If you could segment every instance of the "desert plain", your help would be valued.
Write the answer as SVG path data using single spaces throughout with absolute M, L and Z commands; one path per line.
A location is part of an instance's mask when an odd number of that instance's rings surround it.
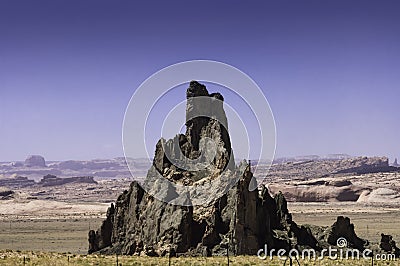
M 11 258 L 30 258 L 30 262 L 44 260 L 49 256 L 59 256 L 63 260 L 57 266 L 69 261 L 79 265 L 103 265 L 101 261 L 107 265 L 106 261 L 114 261 L 114 257 L 104 257 L 102 260 L 100 255 L 86 255 L 88 250 L 88 230 L 99 228 L 106 215 L 107 209 L 124 190 L 128 189 L 132 178 L 123 178 L 117 173 L 126 174 L 123 164 L 119 164 L 120 168 L 114 167 L 113 177 L 103 177 L 108 169 L 95 169 L 100 175 L 87 182 L 80 179 L 65 183 L 50 182 L 58 179 L 52 176 L 45 182 L 36 181 L 33 185 L 24 185 L 8 187 L 2 187 L 2 196 L 0 202 L 0 266 L 8 258 L 8 263 Z M 311 224 L 321 226 L 331 226 L 339 215 L 349 217 L 354 225 L 357 236 L 378 244 L 382 233 L 392 235 L 395 241 L 400 241 L 400 193 L 399 180 L 400 174 L 396 167 L 390 166 L 387 160 L 366 158 L 349 158 L 319 159 L 299 158 L 286 161 L 275 162 L 264 178 L 258 177 L 259 182 L 268 185 L 271 194 L 282 191 L 288 200 L 288 208 L 297 224 Z M 242 264 L 248 261 L 250 265 L 266 265 L 255 257 L 244 256 L 230 259 L 233 264 Z M 151 263 L 149 259 L 144 262 L 128 257 L 120 256 L 120 264 L 124 261 L 130 265 Z M 6 182 L 15 177 L 8 166 L 3 168 L 2 181 Z M 224 263 L 224 258 L 209 258 L 206 264 L 215 264 Z M 76 176 L 78 170 L 64 168 L 61 176 L 66 177 L 70 171 Z M 57 168 L 59 164 L 55 163 L 46 167 L 47 172 Z M 35 177 L 38 171 L 44 171 L 40 168 L 29 168 Z M 191 264 L 204 264 L 203 259 L 191 260 Z M 174 265 L 184 265 L 182 260 L 176 260 Z M 282 265 L 279 260 L 268 265 Z M 85 175 L 93 173 L 86 169 Z M 28 178 L 31 174 L 24 170 Z M 309 265 L 317 265 L 308 261 Z M 259 162 L 261 168 L 264 162 Z M 147 165 L 137 171 L 142 171 Z M 324 265 L 331 265 L 329 261 Z

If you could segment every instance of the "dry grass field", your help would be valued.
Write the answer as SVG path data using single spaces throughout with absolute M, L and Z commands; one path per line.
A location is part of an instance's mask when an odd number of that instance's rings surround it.
M 116 256 L 86 255 L 88 246 L 87 234 L 89 229 L 98 228 L 103 220 L 107 205 L 96 210 L 87 215 L 87 209 L 81 207 L 63 210 L 58 209 L 38 214 L 24 211 L 25 215 L 18 213 L 7 215 L 2 214 L 0 218 L 0 265 L 24 265 L 24 256 L 26 265 L 116 265 Z M 355 225 L 356 233 L 361 237 L 377 243 L 380 239 L 380 233 L 392 234 L 397 242 L 400 242 L 400 211 L 397 207 L 385 206 L 374 206 L 351 203 L 289 203 L 289 209 L 293 215 L 293 219 L 299 224 L 313 224 L 325 226 L 332 225 L 338 215 L 348 216 Z M 171 265 L 227 265 L 227 257 L 199 258 L 182 258 L 171 258 Z M 168 258 L 139 257 L 131 256 L 120 256 L 118 259 L 119 265 L 168 265 Z M 254 256 L 230 257 L 230 265 L 283 265 L 284 262 L 276 258 L 272 260 L 261 260 Z M 348 260 L 332 260 L 326 259 L 322 261 L 303 260 L 299 265 L 371 265 L 371 261 L 362 259 L 358 261 Z M 374 265 L 400 265 L 400 260 L 380 262 L 376 261 Z
M 0 265 L 24 265 L 24 257 L 25 259 L 25 265 L 52 265 L 56 266 L 81 265 L 87 266 L 92 265 L 104 266 L 113 265 L 117 265 L 117 256 L 85 255 L 76 255 L 61 253 L 32 252 L 0 251 Z M 228 265 L 227 257 L 213 257 L 209 258 L 203 257 L 189 257 L 171 258 L 170 263 L 167 257 L 160 258 L 150 257 L 126 256 L 118 256 L 118 266 L 129 265 L 170 265 L 182 266 L 187 265 Z M 371 265 L 372 260 L 359 259 L 361 260 L 335 260 L 325 259 L 323 260 L 299 260 L 300 265 L 316 266 L 351 265 L 358 266 Z M 284 264 L 284 261 L 277 258 L 262 260 L 254 256 L 238 256 L 229 258 L 230 265 L 261 265 L 280 266 Z M 381 266 L 379 265 L 394 266 L 399 265 L 400 261 L 375 261 L 374 265 Z M 289 265 L 288 260 L 285 265 Z
M 18 200 L 4 200 L 0 202 L 0 250 L 10 249 L 11 250 L 28 250 L 39 251 L 62 252 L 70 252 L 76 254 L 86 254 L 88 247 L 88 231 L 91 229 L 97 229 L 103 220 L 109 204 L 95 203 L 69 203 L 56 201 L 32 200 L 34 201 Z
M 57 219 L 21 219 L 0 220 L 0 249 L 45 251 L 60 252 L 70 252 L 76 254 L 86 254 L 88 247 L 88 230 L 99 227 L 103 219 L 101 218 L 70 218 Z

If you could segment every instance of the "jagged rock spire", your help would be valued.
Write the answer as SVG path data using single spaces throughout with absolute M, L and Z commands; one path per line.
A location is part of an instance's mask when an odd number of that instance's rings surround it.
M 254 180 L 250 165 L 244 160 L 237 168 L 234 163 L 226 116 L 223 107 L 223 96 L 218 93 L 209 94 L 205 86 L 193 80 L 186 92 L 187 99 L 186 118 L 186 134 L 181 134 L 167 141 L 162 139 L 157 143 L 153 165 L 148 172 L 147 181 L 157 172 L 165 177 L 146 184 L 152 185 L 147 192 L 135 181 L 131 184 L 130 189 L 119 196 L 114 207 L 110 208 L 106 219 L 99 230 L 89 232 L 90 252 L 126 254 L 144 254 L 152 256 L 165 256 L 172 250 L 177 253 L 184 253 L 192 255 L 226 255 L 226 248 L 237 255 L 244 254 L 253 255 L 267 243 L 272 248 L 289 248 L 291 239 L 300 236 L 307 241 L 297 241 L 299 243 L 316 248 L 317 242 L 313 240 L 311 233 L 304 228 L 300 228 L 292 221 L 282 194 L 272 199 L 266 187 L 262 187 L 262 194 L 256 189 L 250 192 L 248 187 Z M 202 181 L 207 182 L 214 179 L 218 181 L 225 180 L 233 184 L 223 189 L 220 197 L 214 187 L 205 193 L 205 197 L 219 196 L 205 205 L 188 206 L 194 199 L 192 194 L 186 194 L 180 205 L 167 204 L 159 199 L 177 196 L 174 188 L 170 188 L 172 183 L 180 183 L 185 188 Z M 202 171 L 187 170 L 181 163 L 190 160 L 200 164 L 204 163 L 203 159 L 209 152 L 210 147 L 214 148 L 215 156 L 206 169 Z M 283 231 L 284 237 L 279 240 L 274 234 L 273 230 Z M 204 139 L 212 140 L 214 146 L 201 145 Z M 162 196 L 157 197 L 150 193 L 152 189 Z M 217 187 L 225 185 L 222 181 Z

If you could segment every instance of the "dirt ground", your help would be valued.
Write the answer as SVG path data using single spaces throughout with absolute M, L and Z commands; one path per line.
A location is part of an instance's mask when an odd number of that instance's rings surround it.
M 27 204 L 9 201 L 0 204 L 0 250 L 27 250 L 53 252 L 69 252 L 75 254 L 86 254 L 88 246 L 88 231 L 99 227 L 105 216 L 108 204 L 81 204 L 53 203 L 46 205 L 50 208 L 33 208 L 39 204 L 44 204 L 43 200 L 31 203 L 31 208 L 21 208 Z M 381 233 L 391 234 L 396 242 L 400 243 L 400 210 L 397 206 L 367 205 L 352 203 L 289 203 L 288 207 L 295 221 L 299 224 L 312 224 L 324 226 L 330 226 L 335 222 L 338 215 L 348 216 L 355 225 L 356 234 L 373 242 L 379 242 Z

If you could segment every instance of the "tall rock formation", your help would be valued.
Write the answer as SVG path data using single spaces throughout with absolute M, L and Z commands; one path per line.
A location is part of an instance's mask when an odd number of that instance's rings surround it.
M 212 161 L 207 169 L 208 174 L 215 172 L 219 173 L 227 168 L 233 170 L 235 166 L 228 129 L 228 124 L 223 105 L 224 98 L 218 93 L 209 94 L 205 86 L 192 80 L 186 94 L 187 101 L 186 112 L 186 134 L 179 134 L 173 139 L 168 140 L 160 139 L 156 146 L 156 150 L 153 164 L 160 174 L 164 175 L 168 179 L 178 180 L 185 176 L 190 176 L 191 181 L 195 181 L 202 178 L 199 174 L 206 174 L 202 171 L 197 171 L 196 164 L 207 163 L 207 159 Z M 207 140 L 211 140 L 216 145 L 215 149 L 206 149 L 209 148 L 214 148 L 214 146 L 209 147 Z M 172 178 L 170 169 L 175 173 Z M 184 169 L 193 169 L 193 171 L 187 171 Z
M 309 229 L 297 226 L 288 211 L 286 201 L 281 193 L 272 198 L 265 186 L 253 191 L 248 190 L 250 182 L 254 182 L 250 164 L 245 161 L 235 167 L 228 129 L 228 123 L 223 107 L 223 96 L 218 93 L 209 94 L 205 86 L 193 80 L 187 90 L 186 127 L 186 134 L 181 134 L 167 141 L 162 139 L 157 143 L 153 164 L 149 170 L 144 184 L 146 191 L 135 181 L 131 183 L 130 189 L 119 196 L 115 204 L 109 208 L 106 219 L 98 230 L 89 232 L 89 253 L 95 252 L 109 254 L 144 254 L 154 256 L 162 256 L 170 253 L 175 254 L 210 255 L 225 254 L 227 248 L 235 254 L 254 254 L 266 244 L 272 248 L 312 247 L 319 250 L 318 243 Z M 189 188 L 211 180 L 222 179 L 221 187 L 211 186 L 206 197 L 218 195 L 214 200 L 204 205 L 191 204 L 196 200 L 191 191 L 183 200 L 181 206 L 165 203 L 178 197 L 178 191 L 168 182 L 163 182 L 153 177 L 158 175 L 165 180 Z M 204 169 L 198 170 L 204 163 L 208 163 Z

